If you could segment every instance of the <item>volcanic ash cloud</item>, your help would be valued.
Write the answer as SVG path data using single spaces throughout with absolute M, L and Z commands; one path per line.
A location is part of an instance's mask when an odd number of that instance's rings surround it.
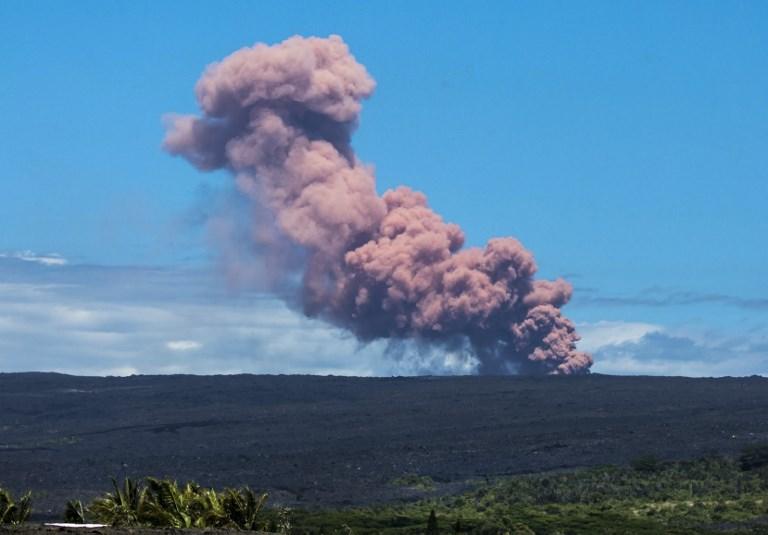
M 338 36 L 324 38 L 293 37 L 275 46 L 260 44 L 240 50 L 207 68 L 195 88 L 202 116 L 170 116 L 164 146 L 171 154 L 183 156 L 200 170 L 228 169 L 234 176 L 237 189 L 253 203 L 248 247 L 258 248 L 274 277 L 293 287 L 307 315 L 320 318 L 353 332 L 363 342 L 386 338 L 394 343 L 410 340 L 440 348 L 462 348 L 478 359 L 478 373 L 568 374 L 588 372 L 592 359 L 574 347 L 578 337 L 573 324 L 559 310 L 569 300 L 573 288 L 565 280 L 533 280 L 537 268 L 532 255 L 514 238 L 491 239 L 485 248 L 463 248 L 464 234 L 456 224 L 447 223 L 429 207 L 425 195 L 403 186 L 377 195 L 373 170 L 357 160 L 349 140 L 357 125 L 362 101 L 373 93 L 375 82 Z

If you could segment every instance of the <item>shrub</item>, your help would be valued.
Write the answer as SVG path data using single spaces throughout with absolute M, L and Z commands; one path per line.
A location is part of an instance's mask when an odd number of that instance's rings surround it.
M 663 462 L 658 457 L 649 454 L 636 458 L 630 462 L 630 465 L 635 471 L 647 473 L 652 473 L 660 471 L 663 467 Z
M 405 474 L 392 480 L 391 483 L 396 486 L 407 487 L 426 491 L 433 490 L 435 486 L 435 483 L 430 476 L 422 476 L 415 474 Z
M 748 471 L 768 466 L 768 444 L 757 444 L 744 448 L 738 459 L 741 470 Z
M 223 505 L 228 521 L 239 529 L 246 530 L 258 530 L 257 522 L 260 518 L 260 514 L 265 503 L 268 497 L 267 493 L 258 494 L 247 487 L 245 487 L 237 490 L 233 489 L 228 489 L 224 492 L 222 500 Z M 289 512 L 285 511 L 281 518 L 283 527 L 289 526 Z
M 517 523 L 512 526 L 511 535 L 535 535 L 535 533 L 530 527 L 523 523 Z
M 99 522 L 113 526 L 134 526 L 139 524 L 145 512 L 147 505 L 146 501 L 147 489 L 142 485 L 126 477 L 121 488 L 118 484 L 116 479 L 112 478 L 113 491 L 95 500 L 86 510 Z
M 31 513 L 31 493 L 26 493 L 16 502 L 10 492 L 0 489 L 0 525 L 4 524 L 9 525 L 18 525 L 28 520 Z
M 132 481 L 127 477 L 121 488 L 113 478 L 113 491 L 96 500 L 85 509 L 79 501 L 68 502 L 64 518 L 71 522 L 83 523 L 87 515 L 99 522 L 113 526 L 145 526 L 180 529 L 197 528 L 231 528 L 245 530 L 257 530 L 261 528 L 261 511 L 268 497 L 266 493 L 258 494 L 247 487 L 239 489 L 227 489 L 222 492 L 204 488 L 192 481 L 181 485 L 174 481 L 165 479 L 147 478 L 145 483 Z
M 439 531 L 438 526 L 435 510 L 432 509 L 429 516 L 427 523 L 426 532 L 427 535 L 437 535 Z
M 147 478 L 147 496 L 145 509 L 140 512 L 140 522 L 154 526 L 180 529 L 199 528 L 219 525 L 223 523 L 225 516 L 217 495 L 213 492 L 213 500 L 200 486 L 189 482 L 180 487 L 176 481 Z
M 65 509 L 64 516 L 65 522 L 81 524 L 86 523 L 86 509 L 80 500 L 72 500 L 67 503 Z

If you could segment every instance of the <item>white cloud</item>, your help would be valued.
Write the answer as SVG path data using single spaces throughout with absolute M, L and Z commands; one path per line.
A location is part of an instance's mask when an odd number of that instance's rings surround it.
M 109 369 L 101 370 L 96 375 L 112 376 L 125 377 L 138 374 L 138 369 L 128 366 L 123 366 Z
M 195 271 L 62 265 L 58 270 L 41 269 L 33 264 L 13 260 L 0 263 L 0 371 L 48 371 L 92 375 L 118 375 L 168 373 L 312 373 L 342 375 L 408 375 L 428 373 L 472 373 L 477 363 L 462 349 L 448 352 L 411 343 L 388 346 L 384 341 L 363 346 L 347 333 L 302 315 L 279 300 L 261 295 L 229 292 L 218 278 Z M 583 338 L 578 347 L 595 355 L 594 372 L 615 374 L 730 375 L 765 374 L 768 370 L 768 330 L 747 330 L 719 337 L 709 331 L 685 332 L 646 322 L 601 321 L 577 326 Z
M 699 340 L 686 334 L 669 334 L 665 332 L 651 332 L 637 340 L 603 346 L 594 352 L 595 362 L 593 369 L 596 373 L 631 375 L 670 375 L 694 377 L 763 375 L 768 371 L 768 356 L 759 346 L 760 338 L 753 339 L 753 343 L 747 342 L 738 348 L 727 338 L 723 337 L 716 341 L 711 334 L 707 340 Z M 742 334 L 742 338 L 751 338 L 746 334 Z
M 166 342 L 165 346 L 169 349 L 173 351 L 191 351 L 200 349 L 203 345 L 199 342 L 191 340 L 173 340 Z
M 768 371 L 768 332 L 762 329 L 746 329 L 742 332 L 728 335 L 710 330 L 673 328 L 650 323 L 613 321 L 601 321 L 594 323 L 581 323 L 576 326 L 582 338 L 578 345 L 579 349 L 591 353 L 595 361 L 592 372 L 615 375 L 669 375 L 695 377 L 734 375 L 765 375 Z
M 57 253 L 45 254 L 43 255 L 37 254 L 31 251 L 22 251 L 19 252 L 0 254 L 0 258 L 11 258 L 29 262 L 31 262 L 47 266 L 63 266 L 68 264 L 67 259 Z
M 578 325 L 578 331 L 582 338 L 578 344 L 579 350 L 590 352 L 594 352 L 606 346 L 621 344 L 629 342 L 636 342 L 643 338 L 645 335 L 656 332 L 660 332 L 664 330 L 661 326 L 648 323 L 613 321 L 598 321 L 600 322 L 590 324 L 584 323 Z
M 390 375 L 396 364 L 386 357 L 383 343 L 362 347 L 350 336 L 321 322 L 307 319 L 278 300 L 257 295 L 233 294 L 220 288 L 221 281 L 190 272 L 140 269 L 64 266 L 53 284 L 50 273 L 0 263 L 0 336 L 0 371 L 57 371 L 65 373 L 92 375 L 119 375 L 165 373 L 319 373 L 341 375 Z
M 58 323 L 65 325 L 94 326 L 102 320 L 102 316 L 98 311 L 63 305 L 54 305 L 50 310 L 50 317 Z

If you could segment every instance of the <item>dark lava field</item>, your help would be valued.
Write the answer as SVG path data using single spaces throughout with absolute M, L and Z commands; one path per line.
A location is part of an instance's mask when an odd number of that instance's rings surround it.
M 125 378 L 95 378 L 33 373 L 0 375 L 0 484 L 16 492 L 33 490 L 38 518 L 57 518 L 67 499 L 89 499 L 110 489 L 110 478 L 154 476 L 194 480 L 213 487 L 248 485 L 271 492 L 271 502 L 301 507 L 350 505 L 411 498 L 424 491 L 396 485 L 393 481 L 406 473 L 433 478 L 437 492 L 458 492 L 470 481 L 518 473 L 565 469 L 602 464 L 622 464 L 642 455 L 653 454 L 665 459 L 689 459 L 712 453 L 734 454 L 748 443 L 768 440 L 768 378 L 700 379 L 602 376 L 522 378 L 518 377 L 460 377 L 356 378 L 305 376 L 137 376 Z

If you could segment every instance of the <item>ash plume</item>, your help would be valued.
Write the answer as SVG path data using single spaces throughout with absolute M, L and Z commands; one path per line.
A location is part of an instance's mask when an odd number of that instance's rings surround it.
M 572 374 L 589 372 L 591 356 L 576 350 L 577 335 L 573 324 L 559 310 L 571 298 L 572 286 L 564 280 L 533 280 L 537 269 L 533 256 L 514 238 L 491 239 L 485 248 L 463 248 L 464 234 L 456 224 L 447 223 L 429 207 L 425 195 L 403 186 L 377 195 L 373 170 L 358 160 L 350 144 L 364 99 L 371 95 L 376 84 L 361 64 L 357 63 L 340 37 L 304 38 L 296 36 L 274 46 L 260 44 L 240 50 L 207 68 L 195 88 L 202 116 L 168 116 L 164 148 L 172 154 L 183 156 L 200 170 L 228 169 L 234 176 L 237 189 L 253 203 L 249 246 L 265 252 L 263 258 L 272 273 L 295 289 L 305 313 L 344 328 L 364 342 L 382 339 L 393 341 L 413 340 L 439 347 L 466 346 L 478 362 L 478 373 Z

